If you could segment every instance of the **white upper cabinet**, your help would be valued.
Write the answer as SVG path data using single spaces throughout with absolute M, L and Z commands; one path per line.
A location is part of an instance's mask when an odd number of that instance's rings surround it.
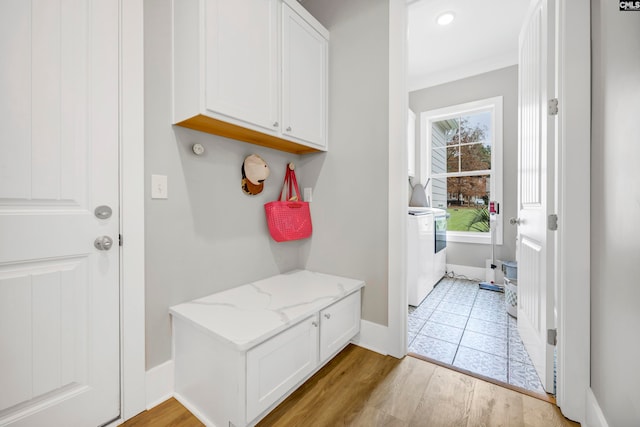
M 307 11 L 294 0 L 173 0 L 173 20 L 174 124 L 231 138 L 298 154 L 327 150 L 327 113 L 328 33 Z
M 278 49 L 277 26 L 278 0 L 206 0 L 205 35 L 206 113 L 213 115 L 219 114 L 257 126 L 267 132 L 274 133 L 278 130 L 278 104 L 279 66 L 276 61 Z
M 327 55 L 328 45 L 327 40 L 301 17 L 285 4 L 283 8 L 283 23 L 282 27 L 283 43 L 282 57 L 283 71 L 282 110 L 283 134 L 317 146 L 326 150 L 327 118 Z

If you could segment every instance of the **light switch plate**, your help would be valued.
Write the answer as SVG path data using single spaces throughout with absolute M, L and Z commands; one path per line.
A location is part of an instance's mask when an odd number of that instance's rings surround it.
M 167 177 L 166 175 L 151 175 L 151 199 L 168 199 Z

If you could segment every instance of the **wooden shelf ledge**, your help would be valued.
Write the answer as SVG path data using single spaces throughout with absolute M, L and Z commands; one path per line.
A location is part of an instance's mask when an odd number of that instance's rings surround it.
M 175 124 L 175 125 L 195 130 L 249 143 L 295 154 L 305 154 L 323 151 L 321 150 L 276 137 L 209 117 L 202 115 L 197 115 L 188 119 Z

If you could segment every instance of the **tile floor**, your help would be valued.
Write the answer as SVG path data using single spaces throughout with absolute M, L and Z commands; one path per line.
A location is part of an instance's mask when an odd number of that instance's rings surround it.
M 444 278 L 423 301 L 419 307 L 409 307 L 408 328 L 409 351 L 507 383 L 537 392 L 544 393 L 542 386 L 518 333 L 516 319 L 506 313 L 503 293 L 478 289 L 478 282 L 456 279 Z

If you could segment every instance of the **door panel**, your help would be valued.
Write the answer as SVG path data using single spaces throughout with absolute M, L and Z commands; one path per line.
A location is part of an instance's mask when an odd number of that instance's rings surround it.
M 31 0 L 11 0 L 0 3 L 0 55 L 10 66 L 0 68 L 0 99 L 0 338 L 3 344 L 0 353 L 0 425 L 25 426 L 52 425 L 79 426 L 103 424 L 119 416 L 119 312 L 118 123 L 118 41 L 119 13 L 117 0 Z M 99 251 L 92 245 L 97 236 L 109 236 L 116 244 L 108 251 Z M 109 205 L 114 213 L 110 219 L 97 219 L 93 212 L 97 205 Z
M 359 291 L 348 296 L 336 303 L 320 312 L 320 361 L 324 362 L 345 346 L 360 330 L 361 312 L 361 292 Z
M 520 221 L 518 229 L 518 330 L 545 389 L 553 394 L 553 346 L 546 344 L 546 330 L 554 327 L 554 298 L 553 261 L 554 235 L 547 231 L 546 220 L 554 205 L 554 119 L 547 115 L 547 100 L 553 98 L 554 76 L 554 0 L 538 0 L 525 21 L 520 35 L 519 62 L 519 146 L 518 169 L 518 214 Z
M 65 259 L 49 262 L 33 262 L 18 266 L 0 266 L 0 336 L 11 351 L 0 352 L 0 376 L 5 380 L 0 391 L 0 411 L 68 385 L 81 384 L 85 381 L 87 348 L 86 329 L 80 325 L 87 324 L 88 302 L 84 284 L 88 282 L 87 258 Z
M 249 350 L 246 355 L 247 377 L 247 420 L 251 421 L 268 408 L 314 370 L 318 363 L 318 317 L 314 315 L 293 326 L 265 342 Z
M 274 125 L 278 119 L 278 98 L 277 29 L 277 4 L 275 0 L 206 0 L 206 82 L 206 109 L 262 127 L 271 133 L 278 129 L 278 125 Z
M 322 147 L 326 147 L 326 94 L 327 42 L 322 36 L 287 5 L 283 5 L 283 47 L 282 58 L 283 64 L 282 133 Z
M 528 351 L 531 355 L 534 366 L 542 366 L 544 360 L 539 360 L 539 356 L 543 354 L 545 339 L 544 341 L 545 332 L 542 328 L 544 324 L 541 311 L 545 307 L 544 294 L 541 286 L 525 286 L 519 288 L 518 299 L 519 316 L 520 327 L 533 332 L 527 341 L 527 345 L 533 350 Z M 532 284 L 540 283 L 540 272 L 543 252 L 541 245 L 523 236 L 520 248 L 519 261 L 522 266 L 518 271 L 519 279 L 519 283 Z

